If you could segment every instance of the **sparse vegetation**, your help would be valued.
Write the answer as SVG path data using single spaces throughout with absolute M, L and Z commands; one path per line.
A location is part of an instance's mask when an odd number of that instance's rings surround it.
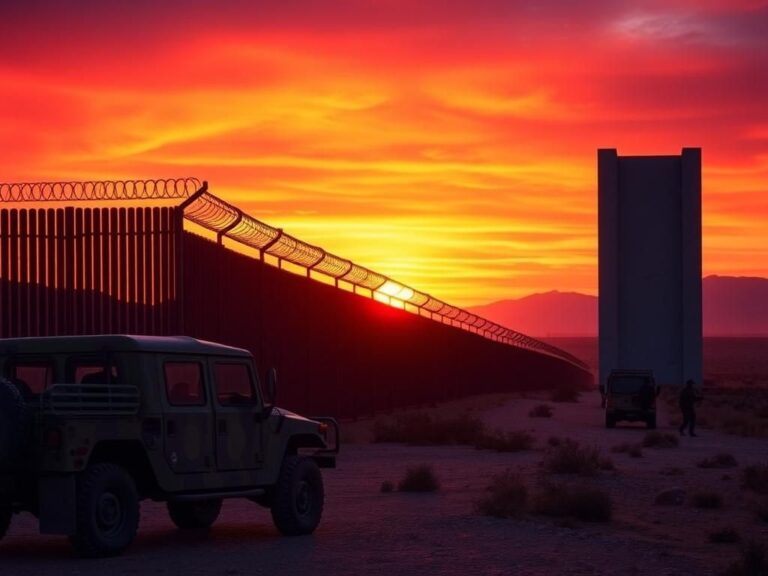
M 740 558 L 730 566 L 726 572 L 726 576 L 764 576 L 768 575 L 768 550 L 764 544 L 756 541 L 749 541 L 742 549 Z
M 529 450 L 533 447 L 535 441 L 535 437 L 526 431 L 519 430 L 517 431 L 498 431 L 493 434 L 486 434 L 479 437 L 475 443 L 476 448 L 494 450 L 498 452 L 515 452 Z
M 600 470 L 613 470 L 614 466 L 611 460 L 602 456 L 596 447 L 581 447 L 577 442 L 566 438 L 562 443 L 552 449 L 544 460 L 543 465 L 548 472 L 556 474 L 575 474 L 587 476 L 596 474 Z
M 563 443 L 563 439 L 561 437 L 555 436 L 550 436 L 547 441 L 547 445 L 550 447 L 555 447 L 559 446 Z
M 546 404 L 540 404 L 532 408 L 529 412 L 529 417 L 536 418 L 551 418 L 553 414 L 553 410 L 552 407 Z
M 389 493 L 393 492 L 395 487 L 392 481 L 386 480 L 386 481 L 382 482 L 380 489 L 381 493 Z
M 757 465 L 749 465 L 744 468 L 742 474 L 742 483 L 743 487 L 753 492 L 760 494 L 768 494 L 768 465 L 762 464 Z
M 728 453 L 719 453 L 713 457 L 702 460 L 697 463 L 697 466 L 701 468 L 711 468 L 720 469 L 733 468 L 739 466 L 734 456 Z
M 768 523 L 768 501 L 763 501 L 758 503 L 756 507 L 756 515 L 758 519 L 762 522 Z
M 610 496 L 605 492 L 595 487 L 581 486 L 571 486 L 564 484 L 545 484 L 537 495 L 534 505 L 535 512 L 543 515 L 557 517 L 569 517 L 588 522 L 609 522 L 612 517 L 612 502 Z
M 528 499 L 528 489 L 520 477 L 510 471 L 493 477 L 491 483 L 486 490 L 486 494 L 475 504 L 479 513 L 490 516 L 501 518 L 521 516 L 526 510 Z
M 723 505 L 723 500 L 721 495 L 715 492 L 699 492 L 693 495 L 692 500 L 695 507 L 702 509 L 720 509 Z
M 561 403 L 570 402 L 578 402 L 580 396 L 580 392 L 578 389 L 571 386 L 558 386 L 551 391 L 550 400 L 553 402 Z
M 660 470 L 659 474 L 666 476 L 681 476 L 685 474 L 685 470 L 679 467 L 668 467 Z
M 625 453 L 634 458 L 642 457 L 642 445 L 635 443 L 622 443 L 611 448 L 611 451 L 615 453 Z
M 678 438 L 674 434 L 655 431 L 646 434 L 642 442 L 642 446 L 648 448 L 661 448 L 659 449 L 673 448 L 678 446 L 679 442 Z
M 439 481 L 433 470 L 432 466 L 427 464 L 423 464 L 408 468 L 404 477 L 398 484 L 398 490 L 402 492 L 436 492 L 439 488 Z
M 734 528 L 726 527 L 710 533 L 708 539 L 710 543 L 729 544 L 738 543 L 741 539 L 739 534 Z
M 459 444 L 474 445 L 485 433 L 483 422 L 479 418 L 466 414 L 452 418 L 434 418 L 426 412 L 418 412 L 399 416 L 391 422 L 379 420 L 374 423 L 373 432 L 373 442 L 395 442 L 416 445 L 452 445 Z

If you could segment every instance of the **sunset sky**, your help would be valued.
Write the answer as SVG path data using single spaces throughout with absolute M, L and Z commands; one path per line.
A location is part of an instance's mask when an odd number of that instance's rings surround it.
M 768 2 L 737 0 L 518 2 L 510 0 L 249 1 L 2 1 L 0 9 L 0 148 L 2 155 L 1 181 L 131 178 L 192 175 L 210 182 L 212 191 L 271 224 L 458 305 L 467 305 L 554 289 L 597 293 L 596 148 L 616 147 L 620 154 L 677 154 L 684 145 L 704 148 L 704 274 L 768 275 Z

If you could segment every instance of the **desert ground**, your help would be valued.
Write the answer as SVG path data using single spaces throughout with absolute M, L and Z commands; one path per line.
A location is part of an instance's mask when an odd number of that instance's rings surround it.
M 525 397 L 508 395 L 474 398 L 426 409 L 437 418 L 464 415 L 482 420 L 488 430 L 527 430 L 535 439 L 531 449 L 514 452 L 501 452 L 465 446 L 415 446 L 391 443 L 370 443 L 376 423 L 370 419 L 347 424 L 338 469 L 325 471 L 326 503 L 323 521 L 312 537 L 282 538 L 273 527 L 268 512 L 246 501 L 228 501 L 218 522 L 209 533 L 181 533 L 173 527 L 162 504 L 143 503 L 139 536 L 130 550 L 121 558 L 85 561 L 74 557 L 65 538 L 38 535 L 34 518 L 28 515 L 16 516 L 9 534 L 0 545 L 0 566 L 6 575 L 238 574 L 440 574 L 591 575 L 595 574 L 654 575 L 719 575 L 739 556 L 741 543 L 713 544 L 709 535 L 727 527 L 734 530 L 742 542 L 754 539 L 768 542 L 768 523 L 756 518 L 757 497 L 741 486 L 741 475 L 745 465 L 766 463 L 766 439 L 734 436 L 703 427 L 698 438 L 681 437 L 677 448 L 643 448 L 641 458 L 610 451 L 615 445 L 642 443 L 647 430 L 633 425 L 604 430 L 598 394 L 585 392 L 578 402 L 552 403 L 544 395 Z M 588 522 L 524 512 L 514 518 L 495 518 L 478 513 L 476 505 L 493 477 L 508 470 L 516 472 L 532 494 L 548 479 L 585 485 L 607 492 L 614 505 L 610 522 Z M 585 478 L 549 473 L 541 465 L 552 450 L 550 438 L 572 438 L 583 446 L 596 446 L 615 467 Z M 397 484 L 409 466 L 431 464 L 441 487 L 433 493 L 381 492 L 385 480 Z M 725 469 L 697 467 L 697 463 L 720 453 L 731 454 L 739 466 Z M 658 493 L 675 488 L 686 491 L 685 503 L 674 506 L 655 505 Z M 717 510 L 696 507 L 697 494 L 715 493 L 723 500 Z M 677 416 L 667 403 L 661 402 L 659 432 L 673 432 L 668 420 Z M 528 413 L 542 402 L 552 406 L 551 418 L 531 418 Z

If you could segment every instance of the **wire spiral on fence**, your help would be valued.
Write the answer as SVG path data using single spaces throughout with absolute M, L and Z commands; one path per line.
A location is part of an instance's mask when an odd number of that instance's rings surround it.
M 0 201 L 7 202 L 89 201 L 114 200 L 171 199 L 185 198 L 200 188 L 200 181 L 194 178 L 104 181 L 23 183 L 0 183 Z
M 452 305 L 382 274 L 312 245 L 252 217 L 236 207 L 208 192 L 206 183 L 193 178 L 172 179 L 46 183 L 16 183 L 0 184 L 0 202 L 86 201 L 179 199 L 186 219 L 216 234 L 219 240 L 226 238 L 279 259 L 327 276 L 370 291 L 372 296 L 379 295 L 427 312 L 432 319 L 436 316 L 445 323 L 480 334 L 490 339 L 512 346 L 536 351 L 561 359 L 587 371 L 589 367 L 570 353 Z

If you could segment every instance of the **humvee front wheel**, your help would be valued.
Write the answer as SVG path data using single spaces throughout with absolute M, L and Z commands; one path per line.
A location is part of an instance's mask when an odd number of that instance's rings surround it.
M 10 507 L 0 507 L 0 540 L 2 540 L 6 534 L 9 528 L 11 521 L 12 515 L 12 511 Z
M 222 499 L 214 499 L 210 500 L 190 502 L 178 501 L 168 501 L 167 508 L 171 519 L 178 528 L 183 529 L 206 529 L 211 527 L 219 516 L 222 505 Z
M 324 503 L 324 491 L 321 473 L 315 461 L 310 458 L 293 456 L 286 456 L 283 462 L 271 509 L 274 524 L 283 535 L 292 536 L 311 534 L 315 530 L 321 519 Z
M 91 466 L 78 478 L 76 500 L 76 532 L 71 540 L 78 553 L 85 557 L 103 557 L 119 555 L 132 543 L 137 531 L 139 518 L 139 501 L 135 484 L 131 476 L 121 466 L 105 463 Z
M 616 422 L 615 418 L 612 416 L 606 413 L 605 418 L 605 427 L 608 428 L 615 428 Z

